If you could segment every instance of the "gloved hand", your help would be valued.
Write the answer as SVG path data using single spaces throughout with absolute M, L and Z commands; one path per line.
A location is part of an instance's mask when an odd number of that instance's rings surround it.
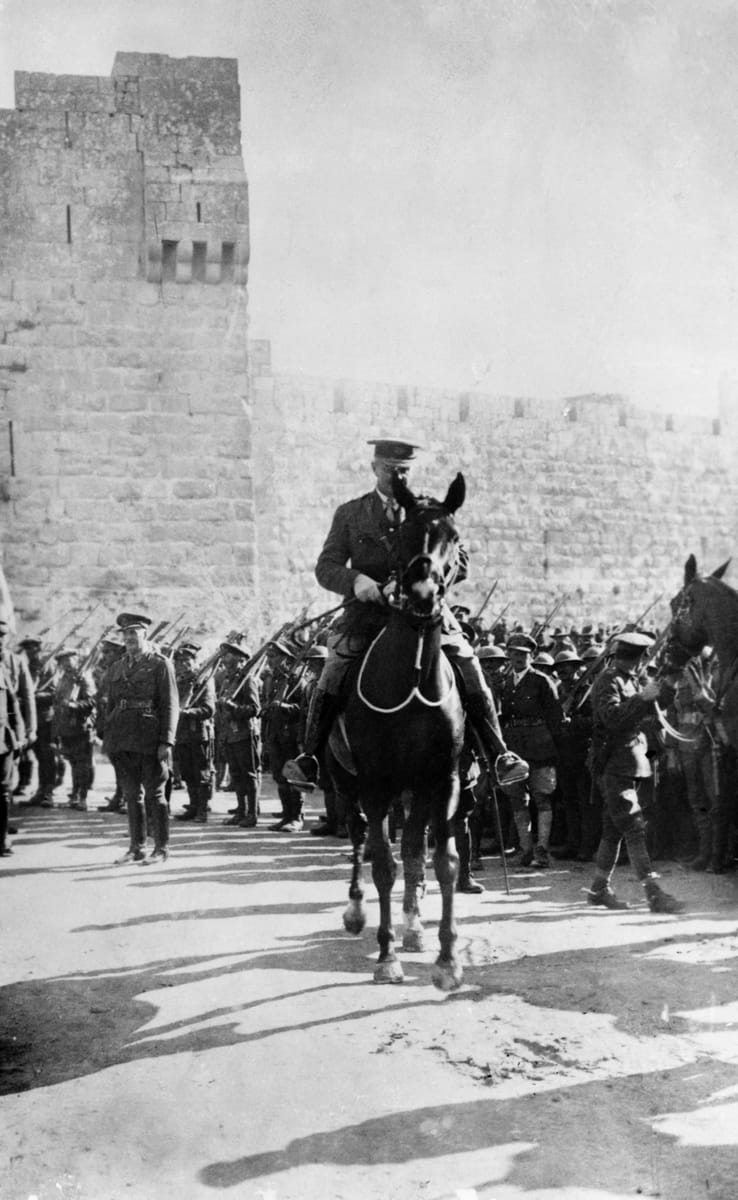
M 359 601 L 364 602 L 371 602 L 382 603 L 383 598 L 378 583 L 364 574 L 360 574 L 355 578 L 353 588 L 354 594 Z

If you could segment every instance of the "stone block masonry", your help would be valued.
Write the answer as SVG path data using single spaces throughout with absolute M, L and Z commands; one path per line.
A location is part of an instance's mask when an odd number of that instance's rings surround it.
M 186 611 L 193 621 L 250 625 L 257 603 L 247 344 L 248 190 L 241 152 L 239 87 L 236 60 L 120 53 L 109 78 L 16 73 L 16 108 L 0 114 L 0 503 L 2 560 L 23 627 L 47 625 L 64 611 L 83 611 L 97 597 L 109 613 L 135 602 L 164 617 Z
M 693 551 L 707 572 L 732 555 L 738 545 L 738 481 L 734 469 L 738 448 L 738 407 L 730 394 L 723 397 L 720 418 L 671 416 L 632 405 L 619 395 L 574 396 L 552 402 L 380 384 L 270 375 L 268 350 L 259 344 L 260 371 L 252 380 L 254 400 L 254 472 L 262 579 L 269 579 L 269 594 L 280 598 L 279 615 L 291 613 L 311 598 L 316 613 L 331 604 L 331 595 L 319 589 L 311 571 L 337 504 L 372 488 L 369 439 L 393 433 L 423 445 L 413 474 L 417 489 L 441 497 L 459 469 L 466 478 L 467 498 L 457 520 L 471 555 L 470 578 L 456 589 L 456 599 L 477 612 L 495 578 L 500 580 L 486 615 L 490 619 L 509 602 L 508 616 L 528 624 L 540 619 L 563 597 L 555 625 L 633 620 L 660 594 L 664 596 L 648 617 L 657 627 L 669 620 L 668 599 L 680 589 L 685 558 Z M 274 486 L 286 464 L 291 476 L 287 487 Z

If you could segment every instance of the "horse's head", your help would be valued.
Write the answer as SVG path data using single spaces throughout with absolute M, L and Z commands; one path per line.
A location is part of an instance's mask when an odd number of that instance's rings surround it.
M 685 563 L 684 584 L 681 590 L 670 602 L 672 615 L 669 645 L 669 656 L 672 660 L 683 661 L 697 653 L 713 639 L 708 623 L 708 607 L 711 595 L 714 603 L 715 584 L 721 580 L 731 560 L 728 560 L 704 579 L 698 572 L 696 558 L 692 553 Z M 729 592 L 733 591 L 720 584 L 720 590 Z
M 396 500 L 405 509 L 406 517 L 397 532 L 398 581 L 402 605 L 411 616 L 430 621 L 440 619 L 441 604 L 448 586 L 453 582 L 458 566 L 458 552 L 459 538 L 453 514 L 463 505 L 465 497 L 465 481 L 460 472 L 451 484 L 444 500 L 414 495 L 403 479 L 396 479 L 392 487 Z

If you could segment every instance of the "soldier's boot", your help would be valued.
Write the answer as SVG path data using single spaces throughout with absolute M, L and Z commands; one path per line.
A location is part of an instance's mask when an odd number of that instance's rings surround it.
M 298 792 L 297 799 L 293 799 L 291 804 L 290 819 L 288 823 L 280 830 L 285 833 L 294 833 L 302 831 L 304 827 L 303 809 L 304 805 L 304 800 L 302 794 Z
M 661 889 L 654 876 L 649 876 L 644 880 L 644 884 L 648 905 L 651 911 L 655 913 L 676 914 L 684 910 L 685 904 Z
M 88 811 L 87 796 L 87 789 L 81 789 L 78 793 L 78 799 L 75 807 L 80 811 Z
M 195 821 L 199 806 L 199 788 L 197 784 L 187 784 L 188 802 L 185 808 L 179 813 L 175 815 L 175 819 L 179 821 Z
M 690 870 L 697 871 L 706 871 L 711 862 L 712 852 L 712 828 L 709 812 L 699 812 L 695 817 L 695 821 L 698 838 L 698 850 L 696 855 L 686 861 L 684 865 Z
M 543 810 L 538 813 L 537 841 L 534 850 L 534 865 L 539 868 L 546 868 L 550 865 L 549 850 L 549 843 L 553 819 L 553 814 L 551 810 Z
M 341 710 L 341 703 L 339 697 L 317 687 L 311 702 L 303 752 L 295 760 L 290 760 L 284 765 L 282 773 L 285 780 L 293 786 L 303 791 L 313 791 L 317 785 L 320 769 L 319 760 L 325 750 L 332 727 Z
M 278 793 L 282 809 L 281 815 L 278 821 L 268 827 L 270 831 L 281 831 L 289 822 L 290 818 L 293 790 L 290 785 L 281 780 L 277 785 Z
M 520 845 L 518 852 L 510 859 L 511 865 L 515 866 L 528 867 L 533 863 L 534 855 L 529 814 L 527 809 L 514 809 L 513 816 Z
M 197 789 L 197 804 L 194 817 L 194 823 L 201 825 L 207 824 L 208 818 L 208 814 L 213 794 L 213 782 L 210 780 L 206 782 L 200 782 Z
M 455 889 L 457 893 L 474 894 L 482 894 L 485 890 L 484 886 L 473 877 L 471 870 L 471 859 L 472 839 L 467 823 L 462 820 L 454 823 L 454 837 L 459 860 L 459 870 Z
M 259 806 L 259 802 L 257 786 L 255 780 L 248 778 L 246 796 L 247 810 L 245 814 L 239 822 L 240 826 L 244 828 L 251 828 L 256 827 L 258 818 Z

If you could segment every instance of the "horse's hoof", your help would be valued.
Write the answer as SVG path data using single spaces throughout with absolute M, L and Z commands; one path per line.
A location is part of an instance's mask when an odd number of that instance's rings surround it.
M 364 930 L 366 923 L 366 912 L 361 908 L 350 906 L 345 911 L 343 915 L 343 923 L 346 931 L 354 935 L 358 935 Z
M 451 964 L 447 963 L 442 964 L 436 961 L 432 973 L 432 981 L 435 987 L 444 992 L 449 992 L 458 989 L 462 983 L 463 975 L 463 970 L 460 964 L 456 963 Z
M 398 960 L 387 960 L 377 964 L 374 974 L 374 982 L 381 984 L 395 984 L 404 982 L 404 976 L 401 964 Z
M 406 931 L 403 935 L 403 950 L 412 953 L 419 953 L 424 951 L 425 947 L 424 931 L 412 929 Z

